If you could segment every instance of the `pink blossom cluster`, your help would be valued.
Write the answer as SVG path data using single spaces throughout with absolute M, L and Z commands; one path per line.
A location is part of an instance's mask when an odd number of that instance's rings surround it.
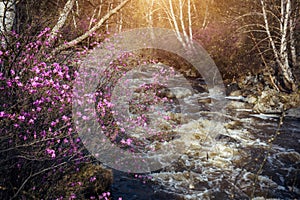
M 17 195 L 21 195 L 22 190 L 31 192 L 36 195 L 45 194 L 48 185 L 57 176 L 71 170 L 70 166 L 75 165 L 81 166 L 80 164 L 90 160 L 82 149 L 82 144 L 73 126 L 71 111 L 72 95 L 72 82 L 77 74 L 75 66 L 79 59 L 77 57 L 69 59 L 66 55 L 59 55 L 53 56 L 51 51 L 54 47 L 52 45 L 57 38 L 50 38 L 50 29 L 46 28 L 35 36 L 29 36 L 19 35 L 14 32 L 10 34 L 10 44 L 0 46 L 0 150 L 0 156 L 3 160 L 0 169 L 12 174 L 8 176 L 0 177 L 8 185 L 12 185 L 11 191 L 16 190 L 13 188 L 20 188 L 20 192 Z M 28 176 L 32 177 L 27 180 Z

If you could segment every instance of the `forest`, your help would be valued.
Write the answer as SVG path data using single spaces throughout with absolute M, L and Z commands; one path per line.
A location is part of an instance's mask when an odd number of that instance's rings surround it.
M 114 199 L 118 200 L 151 199 L 281 199 L 298 199 L 300 195 L 300 6 L 300 0 L 1 0 L 0 5 L 0 194 L 0 199 Z

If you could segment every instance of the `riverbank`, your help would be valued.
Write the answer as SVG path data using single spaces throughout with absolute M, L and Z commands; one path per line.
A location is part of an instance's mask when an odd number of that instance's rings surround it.
M 258 74 L 256 75 L 248 75 L 242 76 L 227 85 L 227 93 L 229 99 L 235 99 L 247 103 L 250 108 L 256 113 L 261 113 L 276 114 L 294 108 L 300 107 L 300 89 L 296 92 L 290 93 L 281 91 L 275 86 L 270 77 L 263 74 Z M 224 82 L 229 82 L 228 80 Z

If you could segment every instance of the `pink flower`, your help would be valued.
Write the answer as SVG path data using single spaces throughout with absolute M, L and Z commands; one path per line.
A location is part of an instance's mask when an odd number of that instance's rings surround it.
M 38 83 L 34 81 L 30 84 L 34 87 L 37 87 L 38 85 Z
M 123 144 L 131 145 L 131 144 L 133 140 L 129 138 L 127 140 L 126 138 L 126 142 L 123 138 L 121 141 L 122 145 Z
M 18 118 L 19 120 L 24 121 L 25 120 L 25 116 L 20 115 Z
M 8 82 L 7 80 L 7 84 L 10 88 L 12 85 L 12 83 L 10 80 Z
M 62 88 L 66 90 L 70 88 L 68 85 L 65 84 L 61 86 L 64 87 Z
M 20 82 L 17 82 L 17 84 L 20 88 L 21 87 L 24 85 Z
M 69 120 L 69 118 L 67 116 L 63 115 L 62 118 L 64 122 L 65 120 L 65 122 Z
M 166 120 L 170 120 L 170 116 L 164 116 L 165 121 Z
M 110 192 L 106 192 L 102 193 L 102 196 L 106 198 L 104 199 L 108 199 L 105 197 L 109 197 L 110 196 Z
M 113 104 L 105 99 L 103 100 L 105 104 L 106 104 L 108 108 L 113 107 Z
M 85 116 L 82 116 L 82 119 L 85 120 L 89 120 L 89 117 Z
M 127 145 L 131 145 L 131 144 L 133 140 L 129 138 L 126 140 Z
M 126 142 L 123 138 L 121 141 L 122 144 L 126 144 Z
M 33 69 L 37 74 L 41 71 L 40 70 L 38 67 L 34 67 Z
M 76 199 L 76 195 L 75 194 L 71 194 L 70 199 Z
M 90 182 L 94 182 L 96 179 L 96 177 L 94 176 L 90 178 Z
M 51 149 L 48 148 L 47 150 L 46 148 L 46 152 L 50 155 L 51 155 L 52 158 L 55 158 L 56 156 L 55 151 Z
M 53 63 L 53 67 L 54 66 L 56 70 L 60 68 L 60 64 L 58 63 Z
M 30 119 L 28 123 L 30 124 L 34 124 L 34 120 L 32 119 Z
M 60 71 L 58 71 L 58 75 L 62 78 L 63 78 L 64 73 Z

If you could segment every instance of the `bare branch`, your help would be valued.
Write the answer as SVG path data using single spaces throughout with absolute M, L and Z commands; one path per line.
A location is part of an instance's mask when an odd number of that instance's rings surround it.
M 13 199 L 17 197 L 20 192 L 24 187 L 29 180 L 34 177 L 38 175 L 48 171 L 51 170 L 52 170 L 61 166 L 68 164 L 68 161 L 64 161 L 66 162 L 63 162 L 59 164 L 46 168 L 40 171 L 33 174 L 31 173 L 22 184 L 14 195 L 11 199 Z M 90 155 L 86 156 L 85 156 L 81 158 L 75 159 L 73 160 L 75 161 L 82 160 L 86 158 L 90 157 Z M 73 156 L 68 159 L 70 160 L 75 156 Z
M 275 79 L 272 75 L 270 71 L 271 71 L 271 67 L 268 65 L 264 56 L 264 54 L 259 47 L 260 46 L 259 43 L 260 43 L 264 40 L 257 42 L 253 34 L 251 32 L 251 38 L 253 41 L 255 45 L 254 48 L 256 48 L 258 51 L 264 64 L 267 68 L 269 72 L 269 76 L 272 86 L 278 91 L 280 91 L 278 87 L 275 83 Z M 269 38 L 264 38 L 267 39 Z
M 66 21 L 69 14 L 73 7 L 75 0 L 68 0 L 64 7 L 63 11 L 60 14 L 58 21 L 54 27 L 52 29 L 50 34 L 51 36 L 52 37 L 56 36 L 57 32 L 63 27 Z
M 104 16 L 100 19 L 98 23 L 89 30 L 82 35 L 77 38 L 58 47 L 51 53 L 55 54 L 57 52 L 67 49 L 74 46 L 87 38 L 93 33 L 96 31 L 103 25 L 105 21 L 111 17 L 111 16 L 115 14 L 129 2 L 131 0 L 126 0 L 122 2 L 118 5 L 118 6 L 111 10 Z
M 188 16 L 189 30 L 189 35 L 191 41 L 193 38 L 192 24 L 191 9 L 191 0 L 188 0 Z

